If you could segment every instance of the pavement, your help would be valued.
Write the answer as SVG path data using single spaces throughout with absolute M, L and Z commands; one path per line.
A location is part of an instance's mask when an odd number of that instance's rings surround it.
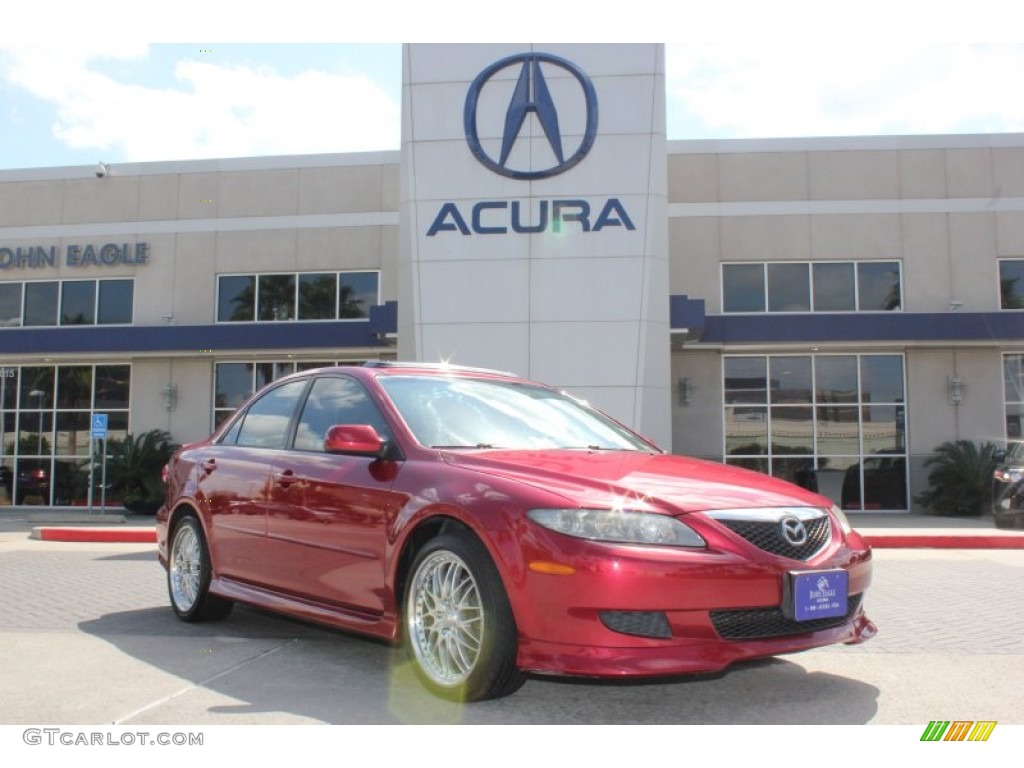
M 1024 530 L 1013 531 L 997 529 L 990 515 L 971 518 L 947 517 L 909 513 L 867 513 L 850 513 L 851 524 L 875 549 L 1024 549 Z M 155 543 L 156 539 L 153 516 L 130 515 L 121 508 L 96 509 L 91 513 L 85 511 L 32 507 L 8 507 L 0 511 L 0 531 L 28 530 L 30 538 L 47 541 L 83 542 Z

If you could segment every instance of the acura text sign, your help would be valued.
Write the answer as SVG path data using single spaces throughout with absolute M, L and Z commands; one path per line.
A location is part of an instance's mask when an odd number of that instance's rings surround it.
M 505 57 L 482 70 L 468 87 L 463 112 L 463 129 L 468 148 L 477 161 L 496 174 L 519 181 L 533 181 L 551 178 L 573 169 L 589 154 L 597 139 L 599 120 L 598 94 L 592 80 L 578 65 L 564 58 L 546 53 L 532 52 Z M 441 204 L 425 234 L 430 237 L 443 233 L 489 235 L 599 232 L 611 226 L 633 231 L 637 229 L 623 202 L 617 196 L 598 199 L 484 200 L 465 205 L 451 200 Z M 541 136 L 533 141 L 525 125 L 531 120 Z M 565 86 L 557 90 L 549 86 L 549 78 Z

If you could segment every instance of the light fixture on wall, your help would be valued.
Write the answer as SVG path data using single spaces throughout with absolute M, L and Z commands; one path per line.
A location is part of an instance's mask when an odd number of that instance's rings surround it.
M 167 411 L 171 411 L 175 410 L 177 403 L 178 392 L 176 384 L 168 383 L 161 391 L 160 393 L 165 402 L 165 408 Z
M 693 389 L 693 385 L 691 379 L 688 377 L 680 377 L 677 381 L 677 385 L 678 401 L 681 406 L 690 406 Z
M 956 375 L 947 378 L 947 382 L 948 398 L 951 405 L 958 406 L 963 402 L 964 396 L 964 391 L 966 386 L 960 378 Z

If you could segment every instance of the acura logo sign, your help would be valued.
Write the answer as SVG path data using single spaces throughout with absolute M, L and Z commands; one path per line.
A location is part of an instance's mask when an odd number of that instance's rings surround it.
M 575 64 L 554 55 L 541 53 L 528 53 L 507 57 L 487 67 L 473 81 L 467 94 L 464 111 L 464 131 L 470 150 L 481 163 L 496 173 L 519 180 L 543 179 L 565 172 L 580 162 L 591 149 L 596 137 L 598 118 L 597 98 L 593 83 Z M 505 109 L 503 122 L 493 123 L 495 129 L 484 133 L 493 135 L 499 131 L 501 136 L 500 146 L 493 140 L 490 153 L 481 142 L 478 109 L 483 94 L 500 91 L 498 84 L 504 81 L 510 85 L 510 78 L 496 77 L 505 70 L 515 71 L 516 66 L 520 69 Z M 579 128 L 574 129 L 571 144 L 568 148 L 570 136 L 563 135 L 571 102 L 555 103 L 565 98 L 566 89 L 558 88 L 559 99 L 554 98 L 548 79 L 561 84 L 566 82 L 565 73 L 569 74 L 580 92 L 577 99 L 585 111 L 585 120 L 580 139 Z M 529 139 L 521 134 L 524 124 L 532 114 L 544 135 L 540 145 L 549 151 L 541 153 L 535 146 L 516 153 L 517 146 Z M 541 163 L 552 163 L 536 169 L 531 161 L 535 155 L 542 156 Z
M 786 516 L 781 520 L 780 525 L 781 534 L 786 541 L 795 547 L 801 546 L 807 542 L 808 536 L 807 530 L 805 524 L 800 520 L 793 516 Z

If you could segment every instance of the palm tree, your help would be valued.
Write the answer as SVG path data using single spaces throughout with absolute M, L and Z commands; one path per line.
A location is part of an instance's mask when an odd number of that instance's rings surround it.
M 160 476 L 161 471 L 177 447 L 172 441 L 171 434 L 161 430 L 151 430 L 136 436 L 129 434 L 122 440 L 108 440 L 107 445 L 107 456 L 106 473 L 111 492 L 120 495 L 123 504 L 129 511 L 152 513 L 159 507 L 163 494 L 163 488 Z
M 996 466 L 994 454 L 997 449 L 993 443 L 987 442 L 978 445 L 968 440 L 946 441 L 936 448 L 934 455 L 924 462 L 924 466 L 933 468 L 928 476 L 929 489 L 915 497 L 915 501 L 934 510 L 936 514 L 951 516 L 978 516 L 991 506 L 993 474 Z

